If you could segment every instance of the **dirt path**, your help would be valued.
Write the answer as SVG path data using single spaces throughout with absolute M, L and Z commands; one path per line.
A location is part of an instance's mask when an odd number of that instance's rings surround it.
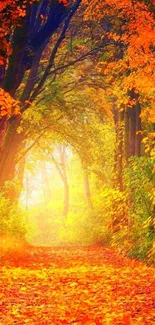
M 83 248 L 64 248 L 36 248 L 32 250 L 24 256 L 13 256 L 9 263 L 1 261 L 0 272 L 0 324 L 10 325 L 15 324 L 21 325 L 28 324 L 44 325 L 69 324 L 77 325 L 81 324 L 92 325 L 132 325 L 137 324 L 141 325 L 146 324 L 151 325 L 155 324 L 155 268 L 146 266 L 140 263 L 122 257 L 116 254 L 114 250 L 99 247 Z

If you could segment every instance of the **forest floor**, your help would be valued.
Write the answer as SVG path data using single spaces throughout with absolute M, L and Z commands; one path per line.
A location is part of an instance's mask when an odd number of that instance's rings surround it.
M 11 325 L 15 324 L 22 325 L 26 324 L 31 325 L 49 325 L 68 324 L 79 325 L 83 324 L 88 325 L 133 325 L 137 324 L 141 325 L 146 324 L 151 325 L 155 324 L 155 268 L 147 266 L 139 262 L 123 257 L 110 248 L 105 248 L 104 247 L 64 247 L 42 248 L 31 248 L 30 251 L 24 254 L 12 256 L 8 259 L 2 260 L 0 266 L 0 324 Z

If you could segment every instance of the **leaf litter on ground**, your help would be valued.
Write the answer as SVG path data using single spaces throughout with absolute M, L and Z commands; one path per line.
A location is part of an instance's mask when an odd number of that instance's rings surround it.
M 129 259 L 117 253 L 114 249 L 95 246 L 92 247 L 70 247 L 32 248 L 27 252 L 19 257 L 17 254 L 1 260 L 0 273 L 0 325 L 26 324 L 31 325 L 58 325 L 62 324 L 67 325 L 71 324 L 76 325 L 84 324 L 89 325 L 151 325 L 155 324 L 155 270 L 154 266 L 148 266 L 135 260 Z

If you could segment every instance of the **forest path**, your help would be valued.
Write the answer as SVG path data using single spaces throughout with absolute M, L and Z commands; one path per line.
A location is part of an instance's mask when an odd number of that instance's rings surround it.
M 31 325 L 45 325 L 69 324 L 78 325 L 82 324 L 89 325 L 132 325 L 137 324 L 141 325 L 145 324 L 152 325 L 155 323 L 155 271 L 154 267 L 148 267 L 141 263 L 119 256 L 112 248 L 94 247 L 85 248 L 81 247 L 55 247 L 51 248 L 32 248 L 29 253 L 20 256 L 12 257 L 9 262 L 1 262 L 0 271 L 0 324 L 11 325 L 15 324 L 22 325 L 26 324 Z

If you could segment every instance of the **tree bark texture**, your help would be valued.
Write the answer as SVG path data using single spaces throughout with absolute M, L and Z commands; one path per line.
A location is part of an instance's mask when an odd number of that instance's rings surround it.
M 141 120 L 140 113 L 141 115 L 141 107 L 138 101 L 136 104 L 136 137 L 135 152 L 136 156 L 141 156 L 141 145 L 142 137 L 141 133 L 142 129 Z
M 63 204 L 62 215 L 65 217 L 67 217 L 69 210 L 69 188 L 67 172 L 66 167 L 66 147 L 64 143 L 60 144 L 57 147 L 59 154 L 60 159 L 60 163 L 57 161 L 53 155 L 51 155 L 52 160 L 62 180 L 64 187 L 64 195 Z
M 130 132 L 129 128 L 130 126 L 129 113 L 128 108 L 125 108 L 124 115 L 124 155 L 126 167 L 128 165 L 129 153 L 129 136 Z
M 117 165 L 118 177 L 118 181 L 119 187 L 122 192 L 123 188 L 123 182 L 122 178 L 123 164 L 123 140 L 124 124 L 124 111 L 120 111 L 122 112 L 119 112 L 119 116 L 118 129 L 118 137 L 117 142 L 118 140 L 117 157 Z
M 16 157 L 17 153 L 21 146 L 24 139 L 24 134 L 22 133 L 18 133 L 17 131 L 18 127 L 20 124 L 20 117 L 18 116 L 12 123 L 8 126 L 4 141 L 3 148 L 1 152 L 0 159 L 0 186 L 4 186 L 5 181 L 12 181 L 15 175 L 16 159 Z
M 131 108 L 129 108 L 130 112 L 130 140 L 129 145 L 130 143 L 130 148 L 129 150 L 130 156 L 135 156 L 135 152 L 136 138 L 136 111 L 134 106 Z
M 69 187 L 67 174 L 66 165 L 67 165 L 66 158 L 66 148 L 65 144 L 62 144 L 59 146 L 60 160 L 62 168 L 62 178 L 64 186 L 64 195 L 63 210 L 62 215 L 65 217 L 67 217 L 69 209 Z
M 12 49 L 12 53 L 9 59 L 9 62 L 7 71 L 2 85 L 4 90 L 8 92 L 13 96 L 14 96 L 16 91 L 22 80 L 26 69 L 26 67 L 23 61 L 24 55 L 28 40 L 28 28 L 29 24 L 30 8 L 27 9 L 27 14 L 22 20 L 19 26 L 16 27 L 13 36 Z

